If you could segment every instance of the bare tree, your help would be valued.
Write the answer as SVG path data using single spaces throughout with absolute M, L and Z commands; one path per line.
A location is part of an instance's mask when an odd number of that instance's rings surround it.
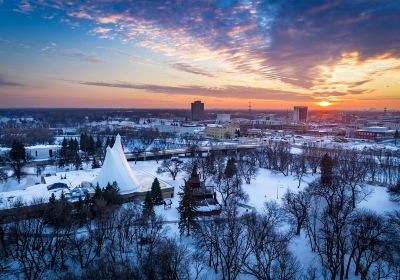
M 288 249 L 288 245 L 291 238 L 291 234 L 280 231 L 278 227 L 282 224 L 280 208 L 274 203 L 266 204 L 265 212 L 262 215 L 253 213 L 247 216 L 245 221 L 247 234 L 250 241 L 250 251 L 242 270 L 243 273 L 250 275 L 258 279 L 265 279 L 269 280 L 276 279 L 297 279 L 299 268 L 298 262 Z
M 184 163 L 180 160 L 176 160 L 168 159 L 169 160 L 164 160 L 161 165 L 157 170 L 158 175 L 159 174 L 164 173 L 169 173 L 170 176 L 175 180 L 179 172 L 181 172 L 181 168 L 183 164 Z
M 18 263 L 21 271 L 26 279 L 40 279 L 51 270 L 55 271 L 65 269 L 67 238 L 69 234 L 69 228 L 65 229 L 60 228 L 51 230 L 52 229 L 47 228 L 43 219 L 27 219 L 14 222 L 10 228 L 10 235 L 12 238 L 12 245 L 10 249 L 10 254 Z
M 292 171 L 293 169 L 294 173 L 296 178 L 297 178 L 298 182 L 298 188 L 300 188 L 301 183 L 304 176 L 305 175 L 307 174 L 307 167 L 306 163 L 305 156 L 301 155 L 298 155 L 293 158 Z
M 346 269 L 346 279 L 348 277 L 351 261 L 353 261 L 355 265 L 355 273 L 356 277 L 360 273 L 361 279 L 365 280 L 379 260 L 383 259 L 389 247 L 386 238 L 389 229 L 384 217 L 367 210 L 358 210 L 353 216 L 351 220 L 350 239 L 350 246 L 351 250 Z
M 379 269 L 375 269 L 374 275 L 378 276 L 374 279 L 383 279 L 383 276 L 389 272 L 393 279 L 400 279 L 400 265 L 399 267 L 400 259 L 400 210 L 395 210 L 388 215 L 388 219 L 389 231 L 386 238 L 389 243 L 389 249 L 386 251 L 390 253 L 383 261 L 383 263 L 378 263 L 380 264 Z
M 306 160 L 307 163 L 310 168 L 313 175 L 316 174 L 319 167 L 321 158 L 323 154 L 324 153 L 321 153 L 317 147 L 311 144 L 309 144 L 303 148 L 303 155 L 305 156 Z
M 351 189 L 352 205 L 354 209 L 356 207 L 356 203 L 357 197 L 363 185 L 361 183 L 364 179 L 366 174 L 366 170 L 364 162 L 364 159 L 360 156 L 358 152 L 354 151 L 348 151 L 342 152 L 337 160 L 337 164 L 335 165 L 337 176 L 339 179 L 341 184 L 348 186 Z
M 329 278 L 333 280 L 337 278 L 343 279 L 345 271 L 345 258 L 348 253 L 348 237 L 350 229 L 350 223 L 353 211 L 351 196 L 347 191 L 346 187 L 335 182 L 332 185 L 323 187 L 318 184 L 311 185 L 311 191 L 315 197 L 309 211 L 307 222 L 307 230 L 311 243 L 312 248 L 317 252 L 324 270 L 329 276 Z
M 283 206 L 287 214 L 288 220 L 290 224 L 295 226 L 295 234 L 300 235 L 301 229 L 305 222 L 307 218 L 308 211 L 311 205 L 311 199 L 310 194 L 306 191 L 301 191 L 296 194 L 290 191 L 288 191 L 283 198 Z
M 240 273 L 242 268 L 245 263 L 250 251 L 250 244 L 249 239 L 246 233 L 243 221 L 238 215 L 238 210 L 236 205 L 231 205 L 225 208 L 223 214 L 223 223 L 219 220 L 214 220 L 214 227 L 215 233 L 213 239 L 213 246 L 216 251 L 216 255 L 218 266 L 220 269 L 221 279 L 232 280 L 237 278 Z
M 256 176 L 258 171 L 257 164 L 257 160 L 256 156 L 254 152 L 250 151 L 250 152 L 243 153 L 239 153 L 239 157 L 240 157 L 239 161 L 237 162 L 237 166 L 240 176 L 245 180 L 246 184 L 250 184 L 252 179 L 255 179 Z

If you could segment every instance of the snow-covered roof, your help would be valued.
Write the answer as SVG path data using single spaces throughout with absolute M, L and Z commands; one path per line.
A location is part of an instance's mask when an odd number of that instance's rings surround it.
M 116 182 L 118 184 L 119 192 L 123 194 L 126 193 L 130 193 L 138 190 L 139 184 L 138 180 L 133 173 L 128 163 L 124 153 L 121 141 L 121 136 L 117 135 L 113 148 L 107 147 L 106 156 L 102 167 L 98 176 L 93 182 L 94 186 L 98 183 L 101 187 L 106 187 L 108 183 Z

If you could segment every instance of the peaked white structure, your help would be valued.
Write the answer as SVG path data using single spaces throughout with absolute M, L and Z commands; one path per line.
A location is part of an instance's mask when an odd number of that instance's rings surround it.
M 134 192 L 138 190 L 139 186 L 139 182 L 133 173 L 128 163 L 124 153 L 121 141 L 121 137 L 118 133 L 113 148 L 107 147 L 106 156 L 101 169 L 98 176 L 92 183 L 96 186 L 97 182 L 101 188 L 106 187 L 109 182 L 111 184 L 115 181 L 118 185 L 119 191 L 121 194 Z

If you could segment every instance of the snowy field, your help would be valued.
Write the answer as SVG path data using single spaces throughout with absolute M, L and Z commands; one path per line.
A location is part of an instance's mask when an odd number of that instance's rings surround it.
M 34 198 L 47 198 L 52 194 L 47 190 L 46 186 L 57 182 L 61 182 L 66 184 L 72 189 L 79 186 L 83 181 L 90 182 L 98 175 L 100 169 L 91 169 L 86 166 L 83 170 L 62 172 L 53 167 L 48 167 L 43 174 L 49 173 L 54 175 L 45 178 L 47 184 L 40 184 L 40 176 L 30 175 L 23 177 L 19 184 L 15 179 L 11 179 L 4 183 L 0 184 L 0 207 L 5 208 L 5 203 L 9 197 L 17 198 L 21 197 L 25 203 L 29 204 Z M 299 181 L 293 176 L 285 176 L 281 173 L 261 168 L 256 177 L 250 184 L 243 184 L 243 188 L 249 197 L 248 205 L 255 208 L 259 211 L 263 209 L 265 201 L 277 201 L 278 203 L 287 190 L 295 192 L 304 188 L 315 178 L 310 175 L 304 176 L 298 189 Z M 173 186 L 175 189 L 175 194 L 172 200 L 173 204 L 171 209 L 164 210 L 161 206 L 158 212 L 164 216 L 168 220 L 174 221 L 179 218 L 176 209 L 178 204 L 180 188 L 184 183 L 184 179 L 187 175 L 180 171 L 175 181 L 167 173 L 159 174 L 156 172 L 159 165 L 154 161 L 140 161 L 135 164 L 134 162 L 129 162 L 131 168 L 136 175 L 144 177 L 149 174 L 149 178 L 156 177 L 166 184 Z M 389 194 L 384 187 L 368 185 L 366 187 L 371 193 L 366 199 L 360 203 L 359 207 L 367 208 L 382 213 L 392 210 L 398 206 L 389 199 Z M 150 189 L 152 181 L 147 180 Z M 55 195 L 60 195 L 61 191 Z M 62 180 L 61 177 L 67 177 Z

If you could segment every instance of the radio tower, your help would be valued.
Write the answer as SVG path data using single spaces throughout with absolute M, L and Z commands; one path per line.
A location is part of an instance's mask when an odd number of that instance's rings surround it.
M 251 117 L 252 113 L 252 105 L 250 100 L 249 102 L 248 109 L 249 117 Z

